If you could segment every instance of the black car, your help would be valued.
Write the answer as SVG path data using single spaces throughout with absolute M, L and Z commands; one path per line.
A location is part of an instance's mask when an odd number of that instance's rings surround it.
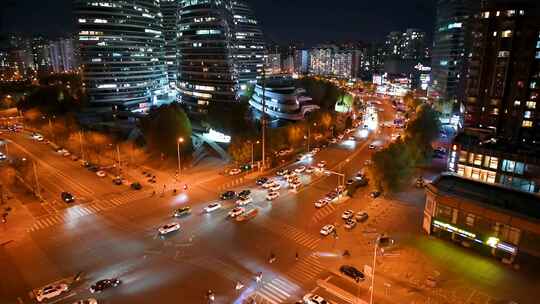
M 340 272 L 350 277 L 356 281 L 357 282 L 361 281 L 359 280 L 364 280 L 364 275 L 361 271 L 357 269 L 353 266 L 347 265 L 342 265 L 340 268 Z
M 89 165 L 91 166 L 87 167 L 89 171 L 90 170 L 91 172 L 95 172 L 99 171 L 99 168 L 98 167 L 94 165 Z
M 142 185 L 138 182 L 135 182 L 131 184 L 130 187 L 135 190 L 139 190 L 142 189 Z
M 260 186 L 264 184 L 268 181 L 268 178 L 266 177 L 263 177 L 259 178 L 256 182 L 256 184 Z
M 250 196 L 251 192 L 250 190 L 246 189 L 247 190 L 242 190 L 238 195 L 238 197 L 242 198 L 246 198 Z
M 75 198 L 71 193 L 67 192 L 62 192 L 61 195 L 61 199 L 66 203 L 71 203 L 75 201 Z
M 222 193 L 220 197 L 223 200 L 231 200 L 235 198 L 236 198 L 237 195 L 236 192 L 232 191 L 227 191 L 223 193 Z
M 116 177 L 112 180 L 115 185 L 122 185 L 123 183 L 123 179 L 120 177 L 118 176 Z
M 379 191 L 374 191 L 370 193 L 370 195 L 372 198 L 376 198 L 380 196 L 381 194 L 381 192 Z
M 172 215 L 175 217 L 179 217 L 186 216 L 191 214 L 191 207 L 187 206 L 180 208 L 175 210 L 174 214 Z
M 111 278 L 113 279 L 106 279 L 98 281 L 93 285 L 89 288 L 92 293 L 100 292 L 106 289 L 119 286 L 121 283 L 121 281 L 115 278 Z

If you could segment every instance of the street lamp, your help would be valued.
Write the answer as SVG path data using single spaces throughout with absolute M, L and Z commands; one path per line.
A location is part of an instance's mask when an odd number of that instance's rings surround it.
M 254 161 L 254 145 L 257 144 L 257 145 L 261 142 L 258 140 L 255 142 L 251 142 L 251 167 L 253 171 Z
M 180 149 L 180 144 L 184 142 L 184 138 L 183 137 L 179 137 L 177 141 L 177 151 L 178 169 L 178 176 L 180 175 L 181 171 L 181 166 Z
M 311 129 L 311 125 L 308 125 L 308 129 L 307 142 L 307 151 L 305 152 L 309 152 L 310 150 L 310 140 L 311 134 L 310 136 L 311 131 L 310 131 Z M 313 127 L 316 127 L 317 125 L 317 124 L 315 121 L 313 124 Z

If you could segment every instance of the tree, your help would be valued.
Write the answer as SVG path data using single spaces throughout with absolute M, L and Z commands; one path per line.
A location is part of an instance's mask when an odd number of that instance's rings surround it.
M 251 145 L 249 141 L 244 138 L 238 136 L 233 138 L 232 142 L 229 144 L 228 151 L 229 154 L 234 161 L 238 163 L 244 163 L 251 159 Z
M 386 190 L 390 192 L 398 191 L 403 185 L 412 175 L 414 171 L 414 163 L 411 157 L 409 146 L 405 142 L 398 140 L 382 150 L 377 152 L 372 156 L 373 164 L 370 170 L 370 173 L 376 186 L 380 190 Z
M 430 154 L 432 149 L 431 144 L 438 136 L 440 132 L 440 121 L 437 113 L 430 105 L 425 104 L 418 107 L 414 116 L 408 123 L 405 132 L 406 141 L 410 142 L 410 146 L 418 150 L 414 153 L 420 158 L 415 161 L 419 162 L 426 159 Z
M 181 150 L 185 152 L 191 152 L 192 148 L 191 138 L 192 132 L 191 122 L 182 108 L 176 102 L 169 105 L 164 105 L 151 111 L 146 117 L 141 120 L 141 125 L 147 145 L 150 151 L 161 153 L 175 158 L 177 154 L 177 146 L 179 138 L 183 138 L 183 142 L 180 146 Z
M 413 93 L 409 91 L 403 98 L 405 106 L 406 106 L 408 112 L 415 112 L 418 106 L 422 105 L 422 101 L 414 96 L 414 93 Z

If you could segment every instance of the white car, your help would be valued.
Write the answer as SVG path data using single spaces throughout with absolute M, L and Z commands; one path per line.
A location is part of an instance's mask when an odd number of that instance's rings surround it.
M 317 165 L 319 168 L 323 168 L 326 167 L 326 163 L 327 165 L 326 161 L 322 160 L 324 161 L 320 161 Z
M 321 208 L 325 206 L 331 201 L 326 198 L 322 198 L 324 199 L 319 199 L 319 200 L 315 202 L 315 207 L 317 208 Z
M 234 218 L 241 215 L 245 212 L 245 208 L 241 207 L 236 207 L 229 211 L 228 216 L 232 218 Z
M 106 177 L 106 172 L 102 170 L 100 170 L 96 172 L 96 175 L 99 177 Z
M 335 226 L 330 224 L 326 224 L 328 225 L 323 226 L 320 231 L 320 234 L 324 236 L 328 236 L 330 234 L 335 231 Z
M 246 198 L 241 198 L 236 201 L 236 205 L 239 206 L 244 206 L 249 204 L 253 202 L 253 199 L 250 197 L 244 197 Z
M 301 173 L 305 171 L 306 169 L 306 167 L 305 166 L 301 166 L 297 168 L 294 170 L 296 173 Z
M 41 135 L 36 135 L 35 138 L 37 141 L 43 141 L 44 139 L 45 138 Z
M 298 180 L 296 180 L 291 183 L 290 184 L 290 188 L 294 190 L 295 190 L 301 187 L 302 185 L 302 183 Z
M 61 284 L 47 286 L 43 288 L 36 291 L 36 301 L 41 302 L 46 299 L 50 299 L 58 296 L 62 293 L 68 290 L 68 285 L 63 283 Z
M 318 295 L 310 293 L 307 293 L 303 298 L 304 303 L 307 304 L 328 304 L 329 302 L 327 301 L 322 297 Z
M 305 172 L 309 174 L 313 173 L 316 169 L 315 167 L 311 166 L 310 166 L 306 168 Z
M 232 168 L 234 169 L 229 170 L 228 174 L 231 175 L 236 175 L 241 173 L 241 170 L 237 168 Z
M 170 223 L 160 227 L 158 230 L 160 235 L 165 235 L 172 232 L 180 230 L 180 225 L 177 223 Z
M 0 160 L 4 160 L 8 158 L 2 153 L 0 153 Z
M 282 186 L 278 183 L 276 183 L 272 186 L 268 188 L 270 189 L 267 189 L 272 192 L 278 191 L 281 187 Z
M 280 196 L 279 192 L 269 192 L 266 197 L 266 200 L 271 201 L 276 199 Z
M 68 151 L 64 152 L 62 155 L 65 157 L 67 157 L 71 155 L 72 154 Z
M 277 183 L 273 180 L 269 180 L 261 186 L 266 189 L 267 189 L 275 185 Z
M 369 147 L 369 149 L 373 149 L 372 150 L 376 148 L 376 147 L 374 144 L 370 144 Z
M 204 212 L 209 213 L 219 209 L 222 207 L 220 203 L 213 203 L 204 208 Z
M 354 216 L 354 212 L 351 210 L 347 210 L 345 211 L 344 211 L 342 215 L 342 219 L 347 220 L 353 217 Z

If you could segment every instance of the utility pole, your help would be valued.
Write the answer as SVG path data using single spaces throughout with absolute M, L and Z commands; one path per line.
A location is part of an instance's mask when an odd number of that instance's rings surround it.
M 262 77 L 262 94 L 263 104 L 262 125 L 262 165 L 263 171 L 266 167 L 266 101 L 265 96 L 266 74 L 265 67 L 263 64 Z
M 374 291 L 375 273 L 376 261 L 378 245 L 380 238 L 380 236 L 379 235 L 375 241 L 374 251 L 373 260 L 372 274 L 371 287 L 370 300 L 370 304 L 373 304 Z
M 120 151 L 118 143 L 116 146 L 118 163 L 118 176 L 120 176 L 121 170 L 121 166 Z
M 38 177 L 37 172 L 36 166 L 36 162 L 34 160 L 33 164 L 33 168 L 35 180 L 36 186 L 36 193 L 37 197 L 41 199 L 40 186 Z

